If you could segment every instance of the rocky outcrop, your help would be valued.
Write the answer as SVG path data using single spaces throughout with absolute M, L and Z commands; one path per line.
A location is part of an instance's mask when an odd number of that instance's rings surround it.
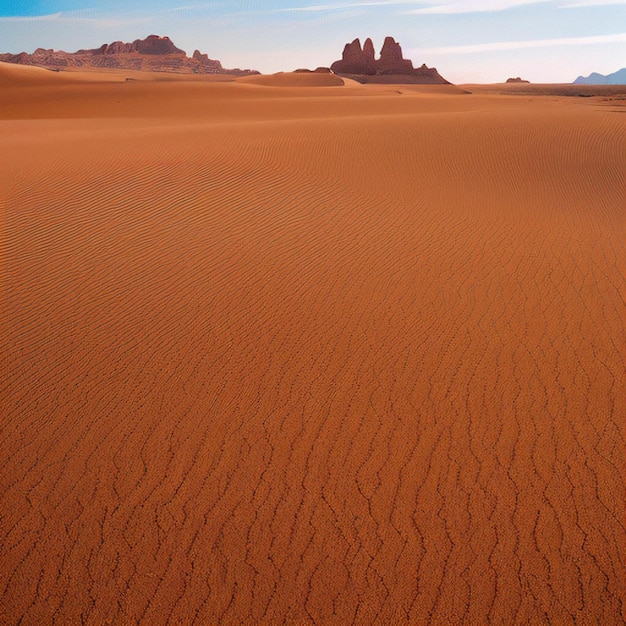
M 429 68 L 424 64 L 418 68 L 414 68 L 411 60 L 404 58 L 400 44 L 392 37 L 386 37 L 381 50 L 379 59 L 375 58 L 374 46 L 370 38 L 366 39 L 362 48 L 359 38 L 345 45 L 341 60 L 335 61 L 331 66 L 332 72 L 349 77 L 388 77 L 380 82 L 393 82 L 393 77 L 405 77 L 394 82 L 404 82 L 435 84 L 450 84 L 444 78 L 440 76 L 435 68 Z M 360 82 L 378 82 L 372 79 Z M 408 76 L 412 80 L 407 80 Z
M 521 77 L 511 77 L 506 80 L 506 83 L 530 83 L 530 81 L 522 79 Z
M 187 57 L 185 51 L 176 47 L 169 37 L 151 35 L 144 39 L 138 39 L 129 44 L 119 41 L 103 45 L 95 49 L 83 49 L 73 53 L 39 48 L 32 54 L 23 53 L 17 54 L 0 54 L 0 61 L 25 65 L 32 65 L 52 69 L 78 69 L 82 68 L 127 69 L 135 70 L 203 74 L 231 74 L 240 75 L 259 74 L 254 70 L 224 69 L 219 60 L 214 60 L 196 50 L 191 58 Z
M 135 53 L 145 55 L 186 55 L 185 51 L 178 48 L 172 42 L 169 37 L 165 36 L 150 35 L 145 40 L 138 39 L 130 43 L 126 43 L 119 41 L 114 42 L 110 44 L 104 44 L 97 49 L 79 50 L 76 54 L 110 55 Z
M 199 66 L 207 70 L 211 69 L 212 71 L 209 73 L 223 73 L 224 71 L 220 62 L 221 61 L 210 59 L 207 54 L 200 53 L 200 51 L 196 49 L 193 54 L 192 61 L 196 62 Z
M 412 74 L 414 70 L 411 60 L 404 59 L 401 47 L 392 37 L 386 37 L 380 53 L 380 59 L 378 62 L 378 68 L 377 73 L 385 75 L 394 74 Z
M 373 44 L 371 39 L 366 39 L 363 49 L 358 38 L 352 42 L 345 45 L 341 61 L 337 61 L 331 65 L 331 69 L 336 73 L 342 73 L 372 75 L 376 73 L 377 65 L 375 59 L 375 54 Z

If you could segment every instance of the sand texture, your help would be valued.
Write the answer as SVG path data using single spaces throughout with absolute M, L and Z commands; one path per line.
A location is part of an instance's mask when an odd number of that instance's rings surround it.
M 625 341 L 624 100 L 425 91 L 393 86 L 296 86 L 287 78 L 242 82 L 58 82 L 2 67 L 0 73 L 0 186 L 3 190 L 0 421 L 0 624 L 624 624 L 626 620 L 624 494 Z

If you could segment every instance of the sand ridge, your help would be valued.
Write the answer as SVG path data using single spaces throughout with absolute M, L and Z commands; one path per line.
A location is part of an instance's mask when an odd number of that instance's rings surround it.
M 345 85 L 343 79 L 332 73 L 300 72 L 282 72 L 270 75 L 256 75 L 239 78 L 237 82 L 278 87 L 336 87 Z
M 624 164 L 624 118 L 597 99 L 533 99 L 496 95 L 396 94 L 394 90 L 272 87 L 234 83 L 210 85 L 159 83 L 46 87 L 54 103 L 24 92 L 3 92 L 2 150 L 11 156 L 1 174 L 6 196 L 3 241 L 2 360 L 0 443 L 0 613 L 5 623 L 288 623 L 345 624 L 398 623 L 625 623 L 624 506 Z

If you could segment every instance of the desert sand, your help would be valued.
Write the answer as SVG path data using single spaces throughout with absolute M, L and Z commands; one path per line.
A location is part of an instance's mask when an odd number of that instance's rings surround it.
M 523 94 L 455 87 L 323 84 L 323 76 L 225 80 L 126 80 L 131 74 L 58 73 L 0 65 L 0 184 L 3 191 L 0 437 L 0 618 L 1 624 L 622 624 L 626 621 L 624 493 L 625 340 L 624 145 L 626 100 L 618 92 L 580 99 L 556 87 Z

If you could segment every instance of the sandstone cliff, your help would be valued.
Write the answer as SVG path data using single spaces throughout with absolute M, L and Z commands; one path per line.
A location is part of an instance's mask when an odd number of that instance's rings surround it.
M 103 45 L 95 49 L 82 49 L 72 53 L 39 48 L 32 54 L 23 52 L 18 54 L 0 54 L 0 61 L 25 65 L 31 65 L 60 70 L 100 68 L 204 74 L 232 74 L 241 75 L 258 74 L 255 70 L 225 69 L 218 60 L 214 60 L 196 50 L 190 59 L 184 51 L 176 47 L 169 37 L 151 35 L 144 39 L 138 39 L 129 44 L 119 41 Z

